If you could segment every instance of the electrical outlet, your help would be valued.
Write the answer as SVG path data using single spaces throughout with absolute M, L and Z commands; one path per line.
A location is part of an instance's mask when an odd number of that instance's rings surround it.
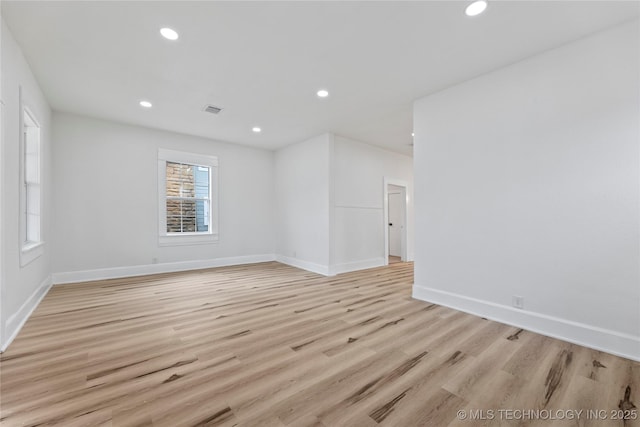
M 518 296 L 514 295 L 513 297 L 512 295 L 512 303 L 513 307 L 520 309 L 523 309 L 524 307 L 524 299 L 522 296 Z

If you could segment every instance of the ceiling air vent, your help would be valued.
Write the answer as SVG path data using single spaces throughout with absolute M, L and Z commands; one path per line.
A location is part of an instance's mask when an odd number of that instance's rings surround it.
M 207 105 L 206 107 L 205 105 L 204 111 L 210 113 L 215 114 L 219 114 L 222 110 L 222 108 L 211 105 Z

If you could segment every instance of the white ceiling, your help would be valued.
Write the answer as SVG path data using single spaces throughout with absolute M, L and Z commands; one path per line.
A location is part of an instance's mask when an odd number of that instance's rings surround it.
M 589 34 L 638 17 L 640 5 L 637 1 L 605 1 L 492 1 L 484 14 L 471 19 L 463 14 L 468 1 L 378 2 L 188 2 L 184 1 L 102 2 L 24 2 L 2 1 L 2 15 L 22 49 L 53 109 L 270 149 L 281 147 L 328 131 L 411 155 L 412 103 L 415 99 Z M 176 29 L 181 37 L 174 43 L 161 38 L 159 28 L 166 26 Z M 218 117 L 201 111 L 207 103 L 225 108 Z M 321 101 L 314 94 L 320 87 L 330 90 L 330 97 Z M 143 109 L 137 104 L 142 98 L 153 102 L 153 109 Z M 255 135 L 250 129 L 259 125 L 264 131 Z

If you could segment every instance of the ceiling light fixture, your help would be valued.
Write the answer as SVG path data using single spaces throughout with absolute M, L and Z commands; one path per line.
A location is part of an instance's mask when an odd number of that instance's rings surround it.
M 325 98 L 329 96 L 329 92 L 327 90 L 323 89 L 317 91 L 317 96 L 321 98 Z
M 161 35 L 165 38 L 173 41 L 178 39 L 179 37 L 178 33 L 174 30 L 170 28 L 166 27 L 160 30 Z
M 259 133 L 261 132 L 261 128 L 259 127 L 253 127 L 252 130 L 254 133 Z
M 143 100 L 139 102 L 139 105 L 145 108 L 150 108 L 152 107 L 152 103 L 148 101 L 144 100 Z
M 476 16 L 482 13 L 486 10 L 488 4 L 486 0 L 478 0 L 468 5 L 465 10 L 465 14 L 468 16 Z

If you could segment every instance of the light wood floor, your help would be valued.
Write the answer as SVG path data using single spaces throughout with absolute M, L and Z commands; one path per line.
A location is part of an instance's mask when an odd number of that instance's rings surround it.
M 391 254 L 388 258 L 388 264 L 392 264 L 402 262 L 400 256 L 391 256 Z
M 352 427 L 387 426 L 473 426 L 478 425 L 639 426 L 638 420 L 600 420 L 592 418 L 613 418 L 620 408 L 632 411 L 640 402 L 640 364 L 410 298 L 414 265 L 407 263 L 327 278 L 276 263 L 250 265 L 53 287 L 0 361 L 1 425 L 124 426 L 347 426 Z M 506 410 L 537 410 L 605 410 L 574 420 L 510 420 Z M 493 420 L 459 420 L 457 412 L 484 409 L 474 413 Z

